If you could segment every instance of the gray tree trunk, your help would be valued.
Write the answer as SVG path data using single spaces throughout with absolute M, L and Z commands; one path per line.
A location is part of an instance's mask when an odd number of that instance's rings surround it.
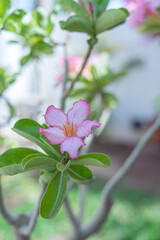
M 16 240 L 31 240 L 30 236 L 25 236 L 20 233 L 18 229 L 14 229 L 16 238 Z

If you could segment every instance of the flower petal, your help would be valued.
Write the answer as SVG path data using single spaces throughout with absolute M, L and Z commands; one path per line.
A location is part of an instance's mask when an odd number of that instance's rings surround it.
M 52 105 L 48 107 L 46 112 L 44 116 L 45 118 L 46 123 L 51 126 L 59 127 L 63 128 L 63 127 L 67 122 L 67 117 L 65 113 L 60 109 L 58 109 Z
M 74 103 L 72 108 L 68 111 L 67 115 L 69 123 L 72 123 L 76 125 L 77 126 L 79 126 L 87 117 L 90 112 L 90 107 L 86 100 L 79 100 L 79 101 Z
M 81 124 L 78 126 L 76 134 L 78 137 L 88 137 L 92 132 L 92 127 L 100 127 L 101 125 L 98 121 L 94 120 L 93 121 L 89 120 L 84 121 L 82 124 Z
M 82 145 L 86 145 L 85 144 L 81 138 L 77 137 L 70 137 L 67 139 L 61 144 L 60 148 L 62 155 L 64 152 L 68 152 L 69 156 L 73 159 L 78 157 L 78 150 Z
M 46 129 L 39 128 L 39 133 L 42 134 L 49 140 L 50 144 L 54 145 L 62 143 L 67 137 L 64 135 L 63 130 L 57 127 L 48 127 L 50 128 Z

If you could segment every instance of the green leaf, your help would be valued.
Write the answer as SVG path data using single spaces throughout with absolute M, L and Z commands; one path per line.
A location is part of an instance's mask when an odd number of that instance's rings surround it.
M 21 32 L 21 35 L 24 37 L 30 39 L 28 38 L 37 36 L 42 37 L 43 37 L 47 36 L 47 32 L 43 29 L 41 27 L 37 26 L 23 25 Z
M 23 17 L 27 14 L 26 13 L 23 9 L 17 9 L 15 10 L 6 17 L 3 24 L 3 29 L 7 29 L 6 30 L 14 32 L 18 34 L 21 32 L 21 29 L 23 25 L 22 21 Z
M 6 13 L 9 9 L 11 6 L 11 0 L 0 0 L 0 18 L 4 19 L 3 18 L 5 17 Z
M 9 99 L 5 99 L 9 109 L 10 113 L 9 119 L 10 119 L 14 116 L 15 112 L 15 108 L 14 107 L 8 100 Z
M 21 166 L 22 160 L 26 157 L 31 154 L 39 154 L 41 153 L 33 149 L 25 148 L 14 148 L 16 149 L 11 149 L 7 151 L 0 156 L 0 174 L 7 175 L 13 175 L 19 173 L 24 172 L 24 170 Z
M 40 138 L 50 150 L 54 155 L 56 155 L 57 158 L 61 161 L 63 156 L 60 151 L 60 145 L 51 145 L 48 139 L 42 134 L 41 133 Z
M 102 96 L 103 103 L 105 107 L 113 109 L 113 108 L 117 107 L 118 103 L 118 99 L 115 97 L 116 96 L 110 93 L 103 93 Z
M 56 215 L 60 209 L 61 206 L 65 197 L 67 189 L 67 173 L 66 171 L 62 172 L 58 172 L 57 170 L 57 172 L 49 184 L 43 197 L 41 203 L 40 209 L 40 213 L 43 218 L 49 219 L 56 216 Z
M 46 29 L 47 33 L 50 35 L 53 29 L 55 23 L 56 17 L 55 19 L 56 12 L 54 10 L 49 14 L 48 19 L 48 25 Z
M 39 41 L 35 46 L 36 51 L 43 52 L 41 53 L 48 54 L 52 54 L 53 52 L 53 46 L 48 43 L 47 43 L 43 41 Z
M 74 165 L 86 165 L 90 166 L 105 167 L 109 167 L 110 165 L 110 159 L 107 155 L 99 153 L 88 153 L 90 154 L 86 154 L 78 157 L 78 159 L 72 160 L 71 159 L 71 163 L 72 167 Z
M 40 175 L 39 180 L 39 181 L 41 185 L 46 185 L 50 182 L 57 172 L 57 168 L 53 169 L 55 170 L 43 170 Z
M 22 168 L 24 168 L 24 170 L 30 170 L 40 169 L 51 168 L 52 169 L 56 168 L 56 163 L 57 165 L 58 161 L 43 154 L 34 154 L 30 155 L 23 159 L 22 164 Z
M 99 15 L 102 14 L 106 9 L 109 2 L 109 0 L 92 0 L 94 11 L 95 17 L 101 16 Z
M 74 15 L 76 16 L 72 16 L 67 19 L 67 21 L 62 21 L 60 22 L 61 26 L 62 29 L 75 32 L 80 32 L 87 33 L 92 36 L 94 35 L 94 31 L 91 21 L 85 18 L 86 17 L 80 17 L 82 16 Z
M 21 66 L 24 66 L 25 64 L 29 62 L 29 61 L 32 57 L 32 55 L 30 54 L 27 55 L 21 58 L 20 62 Z
M 73 89 L 70 94 L 69 97 L 76 97 L 82 95 L 87 92 L 88 92 L 88 90 L 85 86 L 85 88 Z
M 32 16 L 33 14 L 33 20 L 34 20 L 36 25 L 39 25 L 40 27 L 45 29 L 47 26 L 47 16 L 44 8 L 40 7 L 37 8 L 37 9 L 33 11 Z
M 139 27 L 138 28 L 139 31 L 143 33 L 148 33 L 157 34 L 155 35 L 160 34 L 160 18 L 153 17 L 149 16 L 151 17 L 147 17 L 147 20 L 146 18 L 145 24 L 143 24 Z
M 82 184 L 87 184 L 94 180 L 94 178 L 90 169 L 84 166 L 80 165 L 73 166 L 73 165 L 69 167 L 68 172 L 69 176 L 77 183 Z
M 6 21 L 13 21 L 17 22 L 22 20 L 22 18 L 26 15 L 26 11 L 25 11 L 22 9 L 18 9 L 14 10 L 11 14 L 9 14 L 5 20 Z
M 58 164 L 57 162 L 56 168 L 57 166 L 57 170 L 62 172 L 67 170 L 69 168 L 70 164 L 70 160 L 66 163 L 68 164 L 64 164 L 60 162 Z
M 72 0 L 66 0 L 68 1 L 64 0 L 58 0 L 58 1 L 63 8 L 68 11 L 73 12 L 77 15 L 79 15 L 83 17 L 84 15 L 84 17 L 88 17 L 88 15 L 85 11 L 79 4 Z
M 45 144 L 40 138 L 39 129 L 42 126 L 35 121 L 31 119 L 20 119 L 20 120 L 16 122 L 13 128 L 13 132 L 14 131 L 20 135 L 28 139 L 36 144 L 42 148 L 47 154 L 51 156 L 57 160 L 58 160 L 57 156 L 53 153 L 55 152 Z
M 105 31 L 110 29 L 120 24 L 122 24 L 129 15 L 128 11 L 123 9 L 112 9 L 105 11 L 96 21 L 96 33 L 98 34 Z

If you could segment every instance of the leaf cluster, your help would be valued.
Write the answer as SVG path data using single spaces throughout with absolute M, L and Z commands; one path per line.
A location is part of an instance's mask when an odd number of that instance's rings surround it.
M 104 107 L 111 108 L 113 108 L 117 106 L 118 101 L 116 97 L 112 94 L 107 91 L 107 86 L 112 83 L 116 81 L 120 78 L 126 74 L 126 72 L 124 71 L 114 72 L 105 62 L 105 66 L 103 66 L 106 70 L 99 73 L 99 69 L 96 65 L 92 65 L 89 67 L 91 75 L 90 79 L 87 79 L 83 74 L 81 77 L 77 86 L 77 88 L 73 89 L 70 94 L 69 97 L 73 97 L 77 98 L 81 97 L 91 104 L 94 100 L 97 95 L 101 96 L 101 97 Z
M 55 44 L 51 38 L 51 34 L 54 27 L 54 24 L 56 12 L 53 10 L 48 16 L 44 9 L 39 7 L 32 12 L 31 20 L 27 23 L 25 23 L 21 22 L 21 26 L 19 30 L 19 31 L 14 32 L 20 36 L 19 40 L 15 41 L 11 41 L 11 43 L 20 43 L 23 47 L 28 48 L 28 54 L 23 57 L 20 62 L 22 66 L 26 64 L 29 60 L 34 59 L 39 59 L 42 54 L 46 54 L 48 55 L 53 53 L 53 48 Z
M 148 16 L 146 19 L 144 24 L 143 24 L 139 27 L 139 31 L 142 33 L 148 33 L 154 36 L 155 38 L 155 36 L 159 36 L 160 34 L 160 11 L 158 8 L 157 11 L 157 16 Z
M 93 44 L 96 44 L 92 41 L 95 40 L 97 35 L 105 31 L 115 27 L 120 24 L 122 24 L 129 15 L 129 14 L 127 10 L 123 8 L 119 9 L 114 9 L 106 10 L 108 4 L 108 0 L 101 0 L 81 1 L 79 4 L 73 0 L 59 0 L 60 5 L 65 9 L 69 11 L 74 13 L 74 15 L 70 16 L 66 21 L 62 21 L 60 22 L 61 26 L 62 29 L 73 32 L 80 32 L 87 33 L 91 38 L 91 40 L 87 43 L 95 45 Z M 88 7 L 89 2 L 91 2 L 93 6 L 94 12 L 92 13 L 89 12 Z
M 36 121 L 29 119 L 20 119 L 15 125 L 13 129 L 17 133 L 33 142 L 43 149 L 44 153 L 38 151 L 33 149 L 27 148 L 17 148 L 11 149 L 7 151 L 0 156 L 0 174 L 5 175 L 13 175 L 27 171 L 36 170 L 38 169 L 41 170 L 40 177 L 40 183 L 48 186 L 45 192 L 41 202 L 40 212 L 42 217 L 47 218 L 51 218 L 57 214 L 62 204 L 66 194 L 68 178 L 70 178 L 77 183 L 82 184 L 87 184 L 94 180 L 94 177 L 91 171 L 87 166 L 93 166 L 106 167 L 110 166 L 110 158 L 103 154 L 97 153 L 93 153 L 87 154 L 80 156 L 76 159 L 70 159 L 67 155 L 61 154 L 59 145 L 51 145 L 47 139 L 44 135 L 40 135 L 39 130 L 40 125 Z

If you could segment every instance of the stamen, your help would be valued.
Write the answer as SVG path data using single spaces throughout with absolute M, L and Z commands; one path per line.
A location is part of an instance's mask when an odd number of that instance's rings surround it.
M 77 129 L 75 125 L 72 123 L 68 123 L 63 127 L 63 131 L 65 135 L 65 136 L 70 137 L 74 137 L 76 134 Z

